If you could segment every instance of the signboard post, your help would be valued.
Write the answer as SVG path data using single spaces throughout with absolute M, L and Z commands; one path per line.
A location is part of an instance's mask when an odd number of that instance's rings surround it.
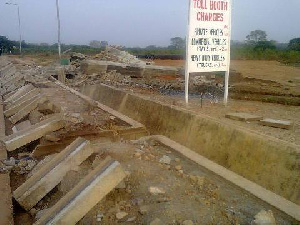
M 189 74 L 196 72 L 210 72 L 225 71 L 225 82 L 224 103 L 227 104 L 228 96 L 229 69 L 230 65 L 230 47 L 231 25 L 231 0 L 189 0 L 189 15 L 187 43 L 187 47 L 185 77 L 185 93 L 186 103 L 188 103 Z

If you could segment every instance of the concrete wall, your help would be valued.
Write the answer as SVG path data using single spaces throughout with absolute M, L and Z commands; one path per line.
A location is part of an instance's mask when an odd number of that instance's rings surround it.
M 124 92 L 117 89 L 101 85 L 83 86 L 81 92 L 138 121 L 146 125 L 147 129 L 153 134 L 162 134 L 204 156 L 250 180 L 300 205 L 300 187 L 300 151 L 299 146 L 295 145 L 267 136 L 252 132 L 241 127 L 222 122 L 205 115 L 199 115 L 184 109 L 159 103 L 140 96 Z

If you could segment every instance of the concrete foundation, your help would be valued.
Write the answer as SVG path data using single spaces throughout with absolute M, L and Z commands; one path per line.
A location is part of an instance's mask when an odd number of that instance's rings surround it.
M 300 189 L 296 188 L 300 183 L 300 171 L 299 164 L 300 150 L 299 146 L 268 136 L 256 133 L 241 127 L 220 121 L 209 116 L 197 114 L 188 110 L 154 101 L 144 97 L 129 93 L 110 87 L 103 85 L 83 86 L 81 92 L 86 95 L 142 123 L 147 125 L 147 129 L 153 134 L 162 134 L 215 162 L 234 172 L 295 203 L 300 204 Z
M 46 164 L 24 183 L 16 190 L 14 191 L 13 195 L 16 200 L 24 209 L 29 210 L 35 205 L 49 192 L 63 179 L 67 172 L 79 165 L 93 153 L 90 142 L 82 138 L 78 138 L 70 145 L 63 151 L 54 157 L 50 162 Z

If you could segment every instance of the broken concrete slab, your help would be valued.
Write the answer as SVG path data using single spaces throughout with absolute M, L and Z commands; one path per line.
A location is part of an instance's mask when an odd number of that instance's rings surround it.
M 22 96 L 24 95 L 31 90 L 35 88 L 34 87 L 32 84 L 27 84 L 29 85 L 26 85 L 22 87 L 18 90 L 12 95 L 6 99 L 5 99 L 4 103 L 6 104 L 12 101 L 16 101 L 18 99 Z
M 233 120 L 244 121 L 258 121 L 263 119 L 263 117 L 261 116 L 254 115 L 246 113 L 229 113 L 225 115 L 225 117 Z
M 286 129 L 291 129 L 293 127 L 293 123 L 290 121 L 276 120 L 267 118 L 260 121 L 260 123 L 261 125 L 266 126 L 277 128 Z
M 39 96 L 33 99 L 32 100 L 31 102 L 15 114 L 9 119 L 13 125 L 14 124 L 15 124 L 22 119 L 32 112 L 33 110 L 37 108 L 38 104 L 47 101 L 47 99 L 41 95 L 39 95 Z
M 106 72 L 109 64 L 110 64 L 109 62 L 105 61 L 88 60 L 81 62 L 81 70 L 84 74 L 91 75 L 95 73 L 98 74 L 104 72 Z
M 65 126 L 65 122 L 63 120 L 63 116 L 60 114 L 51 117 L 24 130 L 15 134 L 13 134 L 2 139 L 8 151 L 13 151 L 20 147 L 25 145 L 42 137 L 46 134 L 60 129 L 64 127 Z
M 65 84 L 66 82 L 66 75 L 63 67 L 59 67 L 56 71 L 58 75 L 58 79 L 61 83 Z
M 29 179 L 13 192 L 13 196 L 24 209 L 29 210 L 35 205 L 49 192 L 61 181 L 68 171 L 77 166 L 78 166 L 91 155 L 93 151 L 91 147 L 90 142 L 82 138 L 77 138 L 73 143 L 60 153 L 55 156 L 51 161 L 47 163 L 38 171 L 32 175 Z
M 105 159 L 103 163 L 96 168 L 87 176 L 73 189 L 59 201 L 38 220 L 34 225 L 51 224 L 60 224 L 62 225 L 75 224 L 81 219 L 99 202 L 121 182 L 126 176 L 119 162 L 113 160 Z
M 10 105 L 10 107 L 8 107 L 8 108 L 4 113 L 5 116 L 8 117 L 9 117 L 21 111 L 22 110 L 28 105 L 38 98 L 42 96 L 39 93 L 35 95 L 28 99 L 25 99 L 24 101 L 17 104 Z
M 6 109 L 8 109 L 12 107 L 21 103 L 22 102 L 26 101 L 39 94 L 40 92 L 41 91 L 37 88 L 35 88 L 33 89 L 21 96 L 17 99 L 13 100 L 8 103 L 7 102 Z
M 15 125 L 12 129 L 14 134 L 15 133 L 16 133 L 25 129 L 29 128 L 31 126 L 31 122 L 29 120 L 25 120 L 27 121 L 24 121 Z

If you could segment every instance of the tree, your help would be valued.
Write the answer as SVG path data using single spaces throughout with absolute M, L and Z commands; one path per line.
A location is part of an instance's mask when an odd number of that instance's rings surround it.
M 274 41 L 260 41 L 258 42 L 257 42 L 254 48 L 255 51 L 261 50 L 264 51 L 268 49 L 275 50 L 276 48 L 276 42 Z
M 171 45 L 168 47 L 171 49 L 184 49 L 186 44 L 185 39 L 184 39 L 180 37 L 175 37 L 170 39 Z
M 14 41 L 10 41 L 7 37 L 3 36 L 0 36 L 0 48 L 4 50 L 2 51 L 12 51 L 16 45 L 17 47 L 18 45 L 18 43 Z
M 96 40 L 92 40 L 90 43 L 90 47 L 95 48 L 101 48 L 101 42 Z
M 260 41 L 267 41 L 267 35 L 265 31 L 259 30 L 254 30 L 256 31 L 251 31 L 250 34 L 246 36 L 246 38 L 247 42 L 251 44 L 251 43 L 255 44 Z
M 290 50 L 300 51 L 300 38 L 295 38 L 291 40 L 290 41 L 288 46 Z

